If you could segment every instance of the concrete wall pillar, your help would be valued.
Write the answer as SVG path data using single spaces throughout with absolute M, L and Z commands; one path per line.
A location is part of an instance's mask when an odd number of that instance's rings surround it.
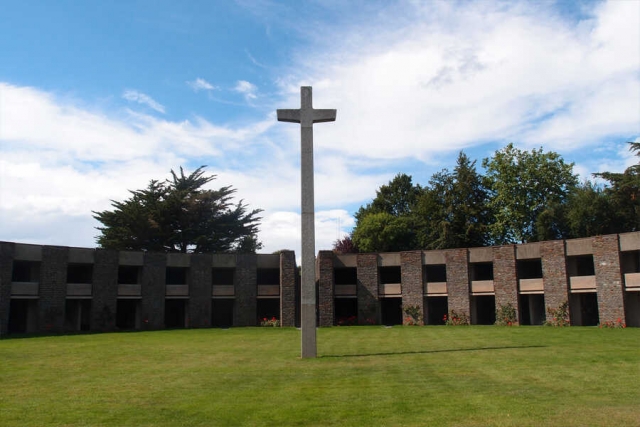
M 11 290 L 12 274 L 15 245 L 14 243 L 6 242 L 0 242 L 0 336 L 4 336 L 8 333 L 9 313 L 10 308 Z
M 541 242 L 540 251 L 543 276 L 544 286 L 545 310 L 548 314 L 549 309 L 556 309 L 562 304 L 569 301 L 569 295 L 566 256 L 565 251 L 565 242 L 561 240 L 559 241 L 549 241 Z
M 235 295 L 234 326 L 257 326 L 257 255 L 253 254 L 237 254 Z
M 616 322 L 618 318 L 625 323 L 624 296 L 624 291 L 623 280 L 621 271 L 618 235 L 594 236 L 592 243 L 596 282 L 599 317 L 600 323 L 609 322 Z
M 296 316 L 296 283 L 297 269 L 295 257 L 295 253 L 290 250 L 283 250 L 280 254 L 280 323 L 282 327 L 294 327 Z
M 455 311 L 458 314 L 464 314 L 471 320 L 470 306 L 469 273 L 469 257 L 467 248 L 453 249 L 445 251 L 447 283 L 447 291 L 449 312 Z
M 520 315 L 518 300 L 518 283 L 516 265 L 516 250 L 515 245 L 508 245 L 506 246 L 498 246 L 493 248 L 493 263 L 494 285 L 496 310 L 498 311 L 500 307 L 510 304 L 516 309 L 516 323 L 519 323 Z
M 164 329 L 165 305 L 166 283 L 166 254 L 162 253 L 154 253 L 148 252 L 144 254 L 141 290 L 142 298 L 141 305 L 142 309 L 143 329 Z
M 118 251 L 113 250 L 97 249 L 95 253 L 92 284 L 91 323 L 91 329 L 101 331 L 111 331 L 115 330 L 117 311 L 117 300 L 119 256 Z
M 69 247 L 44 246 L 42 252 L 41 277 L 39 289 L 39 330 L 43 332 L 55 332 L 60 333 L 64 331 L 66 293 L 67 271 Z
M 406 318 L 404 311 L 408 306 L 417 306 L 424 321 L 424 287 L 423 278 L 422 251 L 411 251 L 409 252 L 401 252 L 400 256 L 401 260 L 401 280 L 402 302 L 403 318 Z
M 209 254 L 192 254 L 190 257 L 190 267 L 188 280 L 189 290 L 188 315 L 188 321 L 187 326 L 191 328 L 202 328 L 211 327 L 212 287 L 212 256 Z
M 333 268 L 334 254 L 332 251 L 319 251 L 317 262 L 318 292 L 319 326 L 332 326 L 334 322 L 334 272 Z
M 379 276 L 378 267 L 378 254 L 358 254 L 357 259 L 357 292 L 358 322 L 361 324 L 367 324 L 370 320 L 376 324 L 380 324 L 380 309 L 378 291 Z

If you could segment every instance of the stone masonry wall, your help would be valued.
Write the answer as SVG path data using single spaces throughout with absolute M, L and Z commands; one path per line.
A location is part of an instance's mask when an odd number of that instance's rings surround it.
M 112 331 L 115 329 L 117 306 L 118 273 L 119 257 L 118 251 L 112 250 L 96 249 L 93 270 L 91 313 L 91 329 L 102 331 Z
M 332 326 L 334 321 L 334 276 L 333 265 L 334 255 L 332 251 L 320 251 L 317 259 L 318 269 L 317 278 L 318 276 L 318 298 L 319 320 L 319 326 Z
M 505 306 L 509 304 L 516 309 L 516 323 L 519 323 L 520 314 L 518 300 L 518 282 L 516 266 L 516 250 L 515 245 L 509 245 L 507 246 L 498 246 L 493 248 L 493 263 L 494 285 L 496 310 L 499 310 L 501 306 Z
M 547 313 L 549 309 L 556 309 L 565 302 L 568 302 L 568 280 L 565 253 L 565 241 L 546 241 L 541 243 L 540 251 L 544 285 L 545 310 Z
M 595 236 L 592 241 L 599 314 L 600 323 L 609 322 L 615 322 L 619 319 L 624 322 L 625 317 L 624 306 L 624 290 L 620 262 L 619 244 L 617 235 Z
M 422 255 L 421 251 L 401 252 L 401 282 L 402 300 L 403 318 L 406 317 L 404 310 L 410 306 L 417 306 L 424 320 L 424 291 L 423 276 Z
M 282 327 L 291 327 L 295 326 L 296 312 L 296 278 L 297 274 L 296 267 L 295 253 L 290 250 L 285 250 L 280 252 L 280 321 Z
M 67 272 L 67 265 L 69 248 L 65 247 L 44 246 L 42 253 L 41 276 L 39 288 L 39 331 L 48 332 L 60 333 L 64 331 Z
M 202 328 L 211 327 L 212 293 L 212 259 L 211 255 L 203 254 L 191 254 L 189 275 L 188 279 L 189 283 L 188 327 L 195 328 Z
M 257 256 L 253 254 L 237 254 L 235 294 L 234 326 L 256 326 L 257 322 Z
M 380 312 L 378 292 L 379 275 L 378 270 L 378 254 L 358 254 L 357 259 L 357 279 L 358 277 L 357 290 L 358 320 L 359 324 L 366 324 L 368 320 L 373 320 L 376 324 L 380 324 Z
M 142 308 L 143 329 L 160 329 L 164 328 L 165 305 L 166 283 L 166 254 L 148 252 L 144 254 L 144 259 L 141 288 L 142 300 L 141 304 Z
M 469 273 L 468 250 L 465 248 L 461 249 L 453 249 L 445 251 L 448 298 L 448 309 L 450 313 L 454 311 L 459 314 L 465 314 L 470 320 L 470 302 L 469 279 Z
M 11 293 L 11 284 L 15 243 L 6 242 L 0 242 L 0 337 L 6 335 L 8 331 L 9 316 Z

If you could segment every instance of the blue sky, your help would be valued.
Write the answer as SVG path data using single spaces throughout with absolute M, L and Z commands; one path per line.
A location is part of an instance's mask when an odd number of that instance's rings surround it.
M 217 177 L 213 186 L 231 185 L 249 207 L 264 209 L 260 238 L 266 252 L 300 248 L 299 127 L 275 121 L 276 108 L 298 108 L 300 85 L 314 87 L 314 108 L 337 108 L 337 122 L 315 125 L 316 249 L 326 249 L 353 226 L 352 214 L 399 171 L 412 175 L 416 183 L 425 184 L 433 173 L 452 166 L 460 149 L 479 162 L 510 142 L 523 149 L 539 148 L 560 153 L 583 178 L 602 170 L 620 171 L 634 162 L 623 141 L 640 141 L 640 1 L 595 2 L 389 1 L 91 1 L 0 1 L 0 240 L 74 246 L 94 247 L 97 224 L 90 212 L 110 208 L 110 200 L 127 198 L 127 190 L 145 187 L 149 180 L 169 177 L 169 169 L 207 167 Z

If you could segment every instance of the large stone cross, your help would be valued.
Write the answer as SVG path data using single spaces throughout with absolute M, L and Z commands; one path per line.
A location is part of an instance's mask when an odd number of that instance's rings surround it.
M 303 358 L 313 358 L 317 356 L 316 333 L 315 238 L 314 209 L 314 180 L 313 157 L 313 123 L 336 121 L 336 109 L 312 109 L 312 87 L 301 87 L 301 109 L 277 109 L 277 115 L 278 121 L 301 123 L 301 209 L 302 221 L 301 234 L 302 240 L 301 307 L 301 328 L 302 332 L 301 345 L 301 354 Z

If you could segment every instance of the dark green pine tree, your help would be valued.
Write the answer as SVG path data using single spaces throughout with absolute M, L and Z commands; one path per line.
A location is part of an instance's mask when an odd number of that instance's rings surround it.
M 102 233 L 96 240 L 102 248 L 124 250 L 139 250 L 188 253 L 223 252 L 254 252 L 262 247 L 257 237 L 261 209 L 248 211 L 242 200 L 236 204 L 232 204 L 232 197 L 236 190 L 230 186 L 222 187 L 216 190 L 203 189 L 204 186 L 215 179 L 215 175 L 204 176 L 204 165 L 189 175 L 185 175 L 182 167 L 179 174 L 171 171 L 172 179 L 162 183 L 152 180 L 146 189 L 131 191 L 132 197 L 122 202 L 112 201 L 113 211 L 94 212 L 94 217 L 104 225 L 96 228 Z

